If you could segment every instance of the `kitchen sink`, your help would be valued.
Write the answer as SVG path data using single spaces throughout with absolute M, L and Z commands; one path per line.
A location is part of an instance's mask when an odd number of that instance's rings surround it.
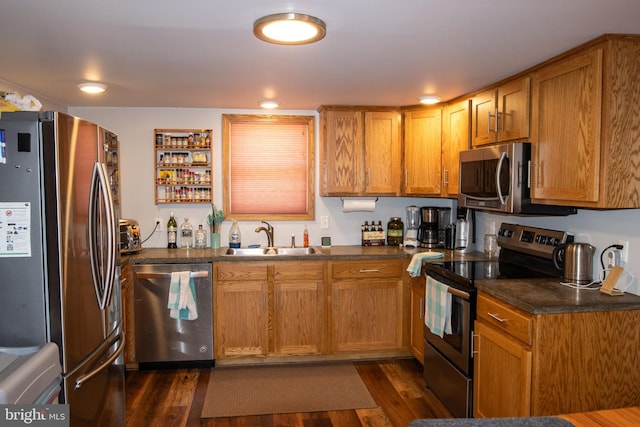
M 289 255 L 306 255 L 315 254 L 318 252 L 312 247 L 272 247 L 268 248 L 228 248 L 224 255 L 239 256 L 266 256 Z

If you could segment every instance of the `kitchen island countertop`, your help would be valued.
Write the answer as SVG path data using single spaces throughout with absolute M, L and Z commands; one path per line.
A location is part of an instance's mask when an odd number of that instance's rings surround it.
M 598 290 L 588 289 L 575 289 L 560 284 L 560 279 L 550 279 L 475 280 L 475 285 L 479 291 L 484 292 L 531 314 L 541 314 L 628 310 L 640 310 L 640 297 L 632 294 L 626 294 L 619 296 L 611 296 L 604 294 Z

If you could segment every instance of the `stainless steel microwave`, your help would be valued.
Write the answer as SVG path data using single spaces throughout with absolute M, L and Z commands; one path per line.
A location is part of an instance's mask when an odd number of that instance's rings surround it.
M 460 189 L 458 202 L 461 207 L 519 215 L 568 215 L 577 213 L 576 208 L 548 205 L 531 204 L 529 180 L 531 153 L 531 143 L 525 142 L 518 142 L 484 147 L 475 149 L 462 151 L 460 155 Z

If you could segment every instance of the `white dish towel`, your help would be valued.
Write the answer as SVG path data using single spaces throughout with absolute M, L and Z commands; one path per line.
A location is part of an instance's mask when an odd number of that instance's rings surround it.
M 171 277 L 168 298 L 168 303 L 167 308 L 170 309 L 170 317 L 174 319 L 191 320 L 196 320 L 198 316 L 196 301 L 195 284 L 191 276 L 190 270 L 180 272 L 172 272 Z
M 452 297 L 448 290 L 448 286 L 434 279 L 428 275 L 426 279 L 425 298 L 425 325 L 436 335 L 442 338 L 445 334 L 451 334 L 451 313 Z

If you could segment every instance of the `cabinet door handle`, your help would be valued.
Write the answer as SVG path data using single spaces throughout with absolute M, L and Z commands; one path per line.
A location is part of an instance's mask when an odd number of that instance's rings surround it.
M 370 178 L 370 169 L 371 168 L 367 169 L 367 174 L 366 183 L 367 187 L 370 186 L 371 181 Z
M 443 170 L 443 183 L 445 186 L 448 185 L 448 170 L 449 169 L 445 168 Z
M 492 318 L 496 320 L 501 323 L 504 323 L 508 320 L 505 318 L 501 318 L 496 314 L 488 312 L 487 314 Z
M 267 292 L 263 292 L 263 311 L 267 312 Z
M 471 347 L 472 351 L 471 353 L 471 357 L 475 357 L 473 356 L 478 353 L 478 352 L 475 347 L 475 338 L 480 336 L 472 332 L 471 339 Z
M 420 298 L 419 305 L 420 303 L 419 310 L 419 316 L 421 319 L 424 318 L 424 299 L 422 298 Z
M 405 186 L 408 186 L 409 182 L 408 181 L 408 169 L 405 169 L 405 174 L 404 172 L 405 177 L 405 181 L 404 179 Z
M 377 269 L 361 269 L 360 268 L 359 273 L 373 273 L 378 272 L 381 270 Z

